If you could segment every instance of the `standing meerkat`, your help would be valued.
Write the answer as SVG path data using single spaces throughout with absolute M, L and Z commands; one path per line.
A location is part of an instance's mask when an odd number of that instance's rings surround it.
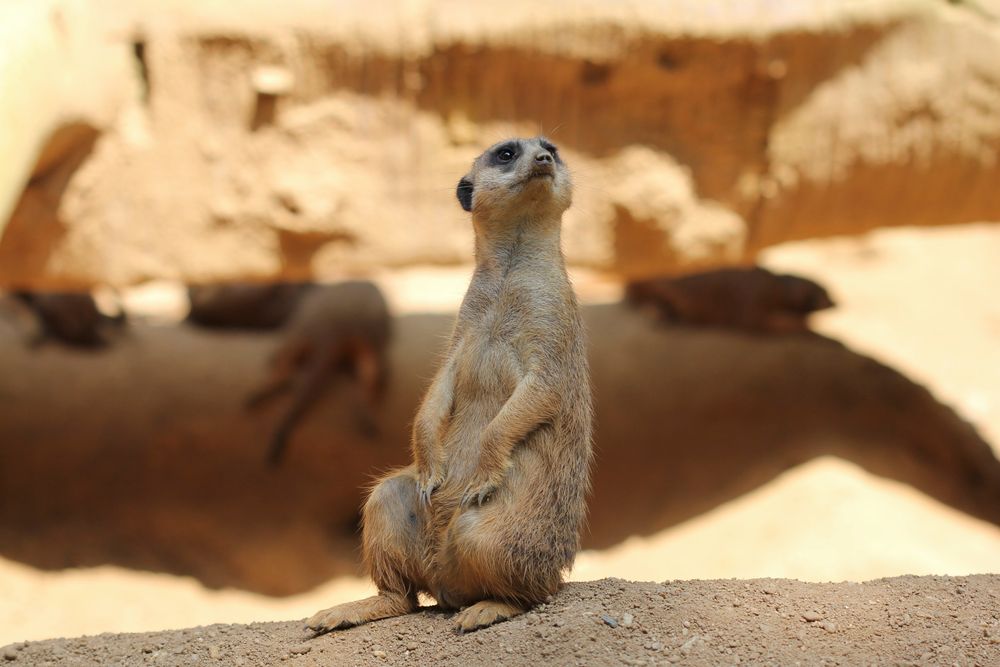
M 272 358 L 269 378 L 245 400 L 247 407 L 253 409 L 287 391 L 293 395 L 272 436 L 268 451 L 268 463 L 278 465 L 282 460 L 289 440 L 296 426 L 320 397 L 325 387 L 335 376 L 343 374 L 353 376 L 356 402 L 356 413 L 361 431 L 371 437 L 377 433 L 374 408 L 380 403 L 386 388 L 388 369 L 387 349 L 391 333 L 391 318 L 385 299 L 376 285 L 367 281 L 348 281 L 336 284 L 299 286 L 298 290 L 285 295 L 295 301 L 282 341 Z M 262 306 L 274 299 L 270 296 L 260 302 Z
M 575 296 L 566 272 L 560 242 L 562 213 L 571 205 L 572 180 L 555 147 L 544 138 L 514 139 L 493 146 L 476 159 L 469 174 L 458 181 L 457 196 L 464 210 L 471 212 L 475 235 L 476 269 L 460 309 L 446 355 L 416 415 L 412 439 L 413 463 L 380 479 L 363 507 L 363 555 L 366 566 L 379 590 L 378 595 L 321 611 L 306 622 L 313 631 L 322 632 L 412 612 L 418 607 L 417 592 L 428 592 L 444 609 L 463 609 L 455 618 L 455 629 L 465 633 L 523 613 L 557 591 L 578 549 L 589 483 L 592 409 L 584 333 Z

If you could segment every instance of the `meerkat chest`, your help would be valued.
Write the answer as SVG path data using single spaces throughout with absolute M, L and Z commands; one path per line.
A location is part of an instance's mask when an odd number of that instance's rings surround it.
M 533 354 L 533 341 L 537 340 L 536 328 L 533 323 L 532 311 L 524 296 L 509 290 L 492 300 L 467 319 L 458 350 L 459 386 L 467 391 L 482 396 L 498 393 L 510 393 L 524 374 Z
M 524 374 L 525 362 L 523 351 L 517 348 L 516 340 L 508 335 L 499 335 L 490 327 L 476 327 L 467 332 L 458 351 L 458 362 L 457 393 L 473 400 L 490 400 L 491 397 L 509 395 Z

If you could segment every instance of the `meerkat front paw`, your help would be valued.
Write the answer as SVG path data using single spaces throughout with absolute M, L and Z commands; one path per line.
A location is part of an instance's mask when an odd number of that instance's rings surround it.
M 439 488 L 444 481 L 445 475 L 438 466 L 426 469 L 422 469 L 419 473 L 418 482 L 418 493 L 421 501 L 425 506 L 430 504 L 432 494 Z
M 463 494 L 461 502 L 462 507 L 468 507 L 474 504 L 480 506 L 486 503 L 496 492 L 500 485 L 502 480 L 502 476 L 495 476 L 478 481 L 474 481 L 467 486 Z
M 464 490 L 461 502 L 461 507 L 468 507 L 474 504 L 480 506 L 486 503 L 502 486 L 512 466 L 512 462 L 508 459 L 499 464 L 480 463 L 477 471 Z
M 461 502 L 462 507 L 468 507 L 474 504 L 480 506 L 487 502 L 492 496 L 496 489 L 495 485 L 488 483 L 478 485 L 471 485 L 467 487 L 463 495 Z

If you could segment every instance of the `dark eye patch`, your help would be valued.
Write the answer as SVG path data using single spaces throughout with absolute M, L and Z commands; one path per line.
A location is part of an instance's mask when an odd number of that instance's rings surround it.
M 520 155 L 520 147 L 518 142 L 512 141 L 503 144 L 494 149 L 491 155 L 491 165 L 505 170 L 512 167 Z

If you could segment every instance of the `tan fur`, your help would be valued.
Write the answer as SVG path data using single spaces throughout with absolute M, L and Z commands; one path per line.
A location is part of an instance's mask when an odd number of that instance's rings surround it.
M 352 281 L 331 285 L 316 285 L 296 296 L 299 302 L 289 323 L 282 343 L 272 358 L 270 375 L 266 382 L 248 397 L 247 407 L 255 407 L 291 388 L 293 395 L 291 402 L 272 436 L 268 458 L 272 465 L 280 463 L 294 427 L 319 397 L 327 382 L 339 372 L 354 376 L 358 393 L 357 413 L 361 430 L 372 436 L 376 430 L 373 411 L 384 391 L 388 370 L 386 352 L 390 334 L 390 317 L 383 295 L 373 283 L 362 281 Z
M 664 320 L 680 324 L 734 328 L 763 333 L 792 333 L 808 331 L 808 316 L 813 312 L 832 307 L 834 303 L 823 287 L 808 279 L 791 275 L 777 275 L 759 267 L 722 269 L 676 277 L 657 278 L 629 283 L 626 288 L 626 298 L 635 305 L 651 307 Z
M 501 143 L 482 154 L 460 184 L 459 199 L 472 210 L 476 239 L 476 269 L 463 302 L 445 358 L 418 411 L 413 430 L 413 464 L 382 479 L 371 492 L 363 511 L 363 558 L 379 590 L 379 596 L 321 611 L 307 622 L 317 633 L 415 610 L 419 591 L 429 592 L 445 609 L 467 607 L 455 620 L 457 630 L 470 631 L 516 615 L 557 591 L 576 554 L 589 484 L 592 409 L 584 336 L 575 297 L 565 270 L 560 245 L 561 216 L 572 200 L 569 173 L 545 139 L 513 140 L 517 155 L 506 164 L 497 164 Z

